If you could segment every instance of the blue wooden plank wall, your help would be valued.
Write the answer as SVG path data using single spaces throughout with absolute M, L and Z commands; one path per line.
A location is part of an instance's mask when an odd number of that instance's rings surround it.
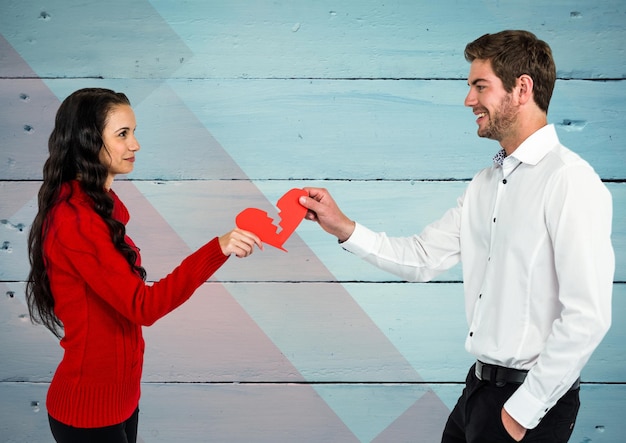
M 61 353 L 55 338 L 42 327 L 29 324 L 23 288 L 28 271 L 26 236 L 34 214 L 48 138 L 59 102 L 75 89 L 92 85 L 126 91 L 136 112 L 142 146 L 134 172 L 114 185 L 132 212 L 129 233 L 141 248 L 150 281 L 162 277 L 190 252 L 212 237 L 232 229 L 237 212 L 254 205 L 271 213 L 278 198 L 292 187 L 323 186 L 330 189 L 347 214 L 371 227 L 401 236 L 415 233 L 450 207 L 475 172 L 488 164 L 498 145 L 476 137 L 472 113 L 463 106 L 468 65 L 463 58 L 464 44 L 483 34 L 509 28 L 526 28 L 551 43 L 558 67 L 558 79 L 549 117 L 565 144 L 583 155 L 605 180 L 614 198 L 613 238 L 617 261 L 612 328 L 583 372 L 582 408 L 571 442 L 623 442 L 626 434 L 626 144 L 626 3 L 622 0 L 436 1 L 293 1 L 2 0 L 0 12 L 0 442 L 50 442 L 44 396 Z M 373 268 L 345 252 L 315 225 L 305 221 L 286 245 L 288 254 L 269 247 L 245 260 L 232 259 L 186 304 L 145 331 L 147 344 L 139 431 L 141 442 L 436 442 L 472 359 L 463 349 L 466 327 L 458 267 L 430 284 L 408 284 Z

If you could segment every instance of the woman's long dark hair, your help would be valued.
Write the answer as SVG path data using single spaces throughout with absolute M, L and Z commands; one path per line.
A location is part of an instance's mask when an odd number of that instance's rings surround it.
M 38 211 L 30 230 L 28 240 L 29 256 L 31 267 L 26 287 L 26 297 L 32 322 L 46 326 L 54 334 L 60 338 L 63 325 L 54 312 L 54 297 L 51 291 L 43 253 L 43 245 L 47 232 L 48 223 L 47 218 L 51 210 L 59 201 L 60 191 L 63 184 L 80 177 L 80 184 L 85 193 L 92 199 L 96 213 L 102 218 L 109 228 L 111 239 L 115 246 L 124 256 L 133 270 L 145 280 L 146 273 L 143 268 L 136 265 L 137 253 L 125 241 L 125 225 L 112 217 L 114 203 L 104 187 L 108 174 L 107 167 L 100 162 L 99 155 L 103 145 L 102 133 L 110 111 L 117 105 L 131 105 L 125 94 L 102 88 L 89 88 L 76 91 L 65 99 L 56 113 L 55 125 L 48 142 L 49 156 L 43 168 L 43 183 L 38 194 Z

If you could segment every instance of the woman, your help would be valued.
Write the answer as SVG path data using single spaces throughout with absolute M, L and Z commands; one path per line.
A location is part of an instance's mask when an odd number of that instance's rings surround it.
M 39 209 L 29 235 L 31 269 L 26 292 L 31 319 L 44 325 L 60 338 L 64 354 L 51 383 L 47 397 L 47 407 L 51 429 L 57 442 L 135 442 L 136 438 L 144 344 L 141 326 L 153 323 L 183 303 L 233 254 L 244 258 L 252 253 L 255 244 L 262 249 L 261 239 L 249 232 L 236 229 L 210 241 L 188 257 L 165 278 L 151 285 L 145 283 L 146 272 L 141 265 L 139 250 L 125 232 L 125 225 L 129 219 L 129 212 L 111 188 L 115 176 L 133 171 L 136 152 L 141 149 L 135 137 L 135 116 L 126 95 L 109 90 L 91 88 L 75 91 L 60 105 L 49 141 L 49 157 L 44 165 L 43 180 L 38 199 Z

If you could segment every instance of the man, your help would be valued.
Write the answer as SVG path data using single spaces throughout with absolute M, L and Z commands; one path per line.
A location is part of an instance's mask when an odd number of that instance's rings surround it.
M 547 123 L 548 107 L 556 79 L 556 70 L 549 46 L 527 31 L 507 31 L 484 35 L 466 46 L 465 57 L 471 63 L 465 104 L 477 116 L 478 136 L 499 141 L 501 148 L 492 165 L 476 174 L 455 207 L 415 236 L 395 239 L 368 229 L 345 216 L 325 189 L 305 188 L 310 195 L 299 200 L 308 209 L 307 218 L 318 222 L 324 230 L 337 237 L 344 248 L 377 266 L 411 281 L 427 281 L 462 261 L 468 327 L 465 348 L 478 359 L 468 373 L 465 388 L 443 431 L 442 442 L 499 442 L 503 441 L 568 442 L 579 408 L 579 376 L 582 369 L 610 326 L 614 255 L 610 239 L 612 212 L 611 195 L 588 163 L 560 143 L 553 125 Z

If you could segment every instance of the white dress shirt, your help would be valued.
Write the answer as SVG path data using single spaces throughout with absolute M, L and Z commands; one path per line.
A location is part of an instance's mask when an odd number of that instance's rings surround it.
M 426 227 L 421 234 L 410 237 L 396 238 L 372 231 L 359 224 L 350 238 L 341 246 L 375 265 L 410 281 L 427 281 L 462 261 L 466 314 L 469 327 L 465 345 L 467 351 L 483 362 L 529 371 L 527 378 L 505 405 L 507 412 L 526 428 L 534 428 L 553 405 L 568 391 L 610 326 L 611 318 L 611 297 L 615 263 L 611 241 L 612 201 L 610 193 L 589 164 L 560 143 L 553 125 L 548 125 L 533 134 L 502 162 L 479 172 L 471 181 L 455 207 L 446 212 L 442 218 Z

